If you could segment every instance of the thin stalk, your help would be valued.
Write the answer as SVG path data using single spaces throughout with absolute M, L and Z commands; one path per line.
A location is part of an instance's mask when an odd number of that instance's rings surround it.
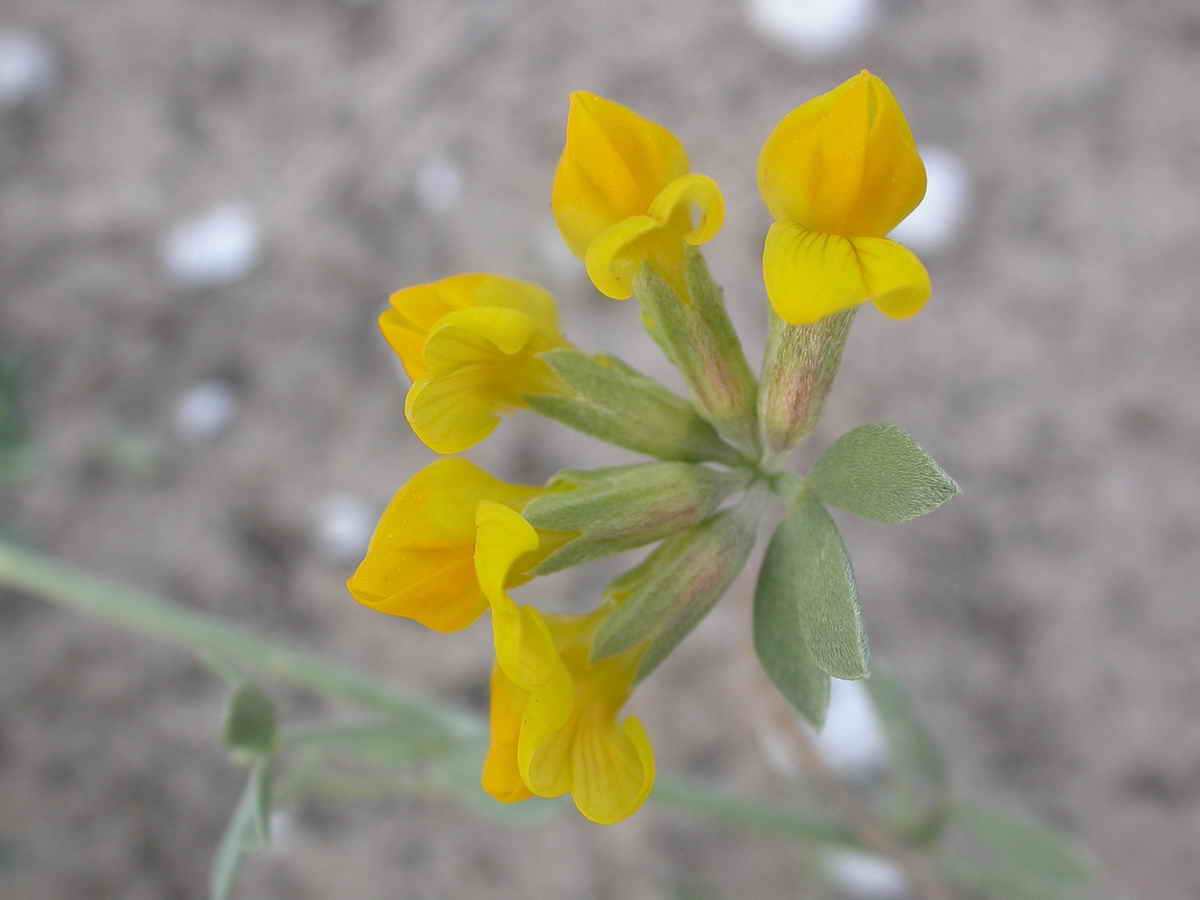
M 451 707 L 400 696 L 357 671 L 325 662 L 308 653 L 284 647 L 207 614 L 183 609 L 153 595 L 90 576 L 68 565 L 0 541 L 0 586 L 31 592 L 65 608 L 80 612 L 184 647 L 200 655 L 245 662 L 263 674 L 311 688 L 328 697 L 342 699 L 406 721 L 392 725 L 387 721 L 306 729 L 287 733 L 280 749 L 296 749 L 387 736 L 392 727 L 410 739 L 417 721 L 429 728 L 428 740 L 444 734 L 446 743 L 436 742 L 436 748 L 448 753 L 454 745 L 481 738 L 485 729 L 478 719 Z M 868 846 L 855 830 L 837 822 L 755 803 L 683 778 L 660 775 L 653 796 L 655 802 L 703 820 L 762 833 L 857 849 Z
M 264 639 L 248 631 L 206 614 L 188 610 L 136 589 L 96 578 L 66 564 L 0 541 L 0 585 L 27 591 L 61 606 L 179 645 L 197 653 L 203 662 L 236 660 L 267 676 L 278 678 L 378 711 L 417 720 L 456 735 L 478 735 L 482 728 L 470 717 L 453 709 L 396 694 L 369 676 Z

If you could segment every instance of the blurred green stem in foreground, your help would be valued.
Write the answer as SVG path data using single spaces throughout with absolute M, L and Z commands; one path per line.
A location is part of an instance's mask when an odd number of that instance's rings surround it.
M 189 649 L 233 687 L 231 709 L 253 712 L 225 737 L 235 755 L 250 764 L 247 785 L 217 851 L 211 873 L 211 897 L 229 898 L 241 858 L 268 842 L 271 794 L 292 795 L 315 767 L 302 765 L 313 753 L 342 752 L 381 764 L 434 767 L 401 786 L 416 791 L 441 788 L 462 800 L 485 799 L 478 785 L 478 765 L 485 749 L 486 725 L 476 716 L 447 704 L 404 695 L 371 676 L 266 639 L 210 615 L 183 608 L 134 588 L 96 578 L 58 561 L 0 541 L 0 587 L 31 593 L 59 605 Z M 915 833 L 905 816 L 877 816 L 849 824 L 811 812 L 759 804 L 678 776 L 662 775 L 652 796 L 655 803 L 725 827 L 798 840 L 827 850 L 868 851 L 891 857 L 927 897 L 981 896 L 1007 900 L 1017 895 L 1049 899 L 1074 897 L 1090 877 L 1091 860 L 1068 840 L 1039 824 L 967 806 L 953 807 L 932 833 Z M 371 711 L 368 721 L 283 729 L 277 740 L 270 700 L 255 687 L 255 679 L 287 682 Z M 957 846 L 952 853 L 943 848 L 942 821 L 963 827 L 986 854 L 976 859 Z M 515 816 L 489 802 L 488 808 L 509 823 L 544 821 L 547 803 Z M 277 757 L 294 754 L 302 761 L 273 789 Z M 894 732 L 886 700 L 875 690 L 875 700 L 888 732 Z M 915 744 L 913 734 L 901 734 L 898 749 Z M 902 753 L 893 765 L 906 767 Z M 254 734 L 259 726 L 271 734 Z

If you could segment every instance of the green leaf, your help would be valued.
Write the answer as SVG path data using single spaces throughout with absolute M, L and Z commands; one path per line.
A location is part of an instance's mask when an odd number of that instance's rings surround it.
M 755 649 L 765 671 L 787 700 L 818 729 L 823 726 L 830 699 L 831 678 L 817 663 L 808 646 L 803 627 L 804 606 L 796 601 L 796 590 L 792 580 L 787 543 L 777 533 L 770 544 L 759 574 L 754 601 L 753 630 Z
M 274 751 L 276 739 L 276 719 L 273 701 L 253 683 L 245 683 L 232 693 L 227 709 L 224 726 L 223 741 L 230 750 L 254 756 L 269 754 Z
M 830 447 L 809 472 L 807 481 L 822 501 L 870 519 L 890 523 L 904 522 L 933 511 L 958 493 L 958 485 L 906 432 L 894 425 L 874 424 L 859 427 L 845 434 Z
M 761 505 L 757 496 L 748 495 L 742 504 L 715 515 L 707 521 L 664 542 L 637 567 L 614 581 L 606 592 L 606 600 L 614 609 L 595 635 L 591 656 L 598 661 L 648 641 L 638 672 L 639 680 L 649 674 L 709 612 L 741 571 L 753 547 Z
M 1030 900 L 1057 900 L 1068 897 L 1082 897 L 1081 891 L 1094 877 L 1094 863 L 1090 855 L 1069 837 L 1032 819 L 995 809 L 966 804 L 954 808 L 951 814 L 951 823 L 969 834 L 973 840 L 975 852 L 967 854 L 947 850 L 942 859 L 943 867 L 952 881 L 996 900 L 1006 900 L 1017 897 Z
M 574 350 L 556 349 L 540 355 L 574 391 L 568 395 L 529 395 L 525 397 L 529 406 L 540 413 L 607 442 L 664 459 L 697 462 L 711 460 L 733 465 L 743 462 L 742 455 L 721 440 L 714 428 L 685 401 L 648 377 L 638 374 L 625 364 L 604 356 L 592 357 Z
M 794 640 L 794 634 L 802 635 L 815 664 L 828 674 L 843 679 L 862 679 L 869 671 L 868 648 L 851 565 L 838 529 L 826 509 L 808 492 L 799 495 L 770 542 L 764 567 L 770 566 L 770 606 L 776 617 L 793 629 L 787 640 Z
M 246 854 L 262 848 L 268 835 L 267 825 L 269 792 L 270 762 L 269 757 L 262 757 L 254 764 L 242 794 L 218 846 L 210 872 L 210 897 L 214 900 L 229 900 L 242 859 Z

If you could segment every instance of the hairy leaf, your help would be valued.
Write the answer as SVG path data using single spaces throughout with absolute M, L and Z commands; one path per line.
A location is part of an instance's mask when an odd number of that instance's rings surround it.
M 806 480 L 824 503 L 848 510 L 866 518 L 889 523 L 904 522 L 933 511 L 958 493 L 958 484 L 905 432 L 893 424 L 874 424 L 858 427 L 839 438 L 814 465 Z

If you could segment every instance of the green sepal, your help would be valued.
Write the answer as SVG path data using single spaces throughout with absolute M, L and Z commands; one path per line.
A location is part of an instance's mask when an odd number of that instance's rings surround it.
M 607 442 L 663 459 L 691 462 L 716 461 L 735 466 L 743 461 L 742 455 L 721 440 L 715 429 L 696 412 L 689 403 L 650 378 L 640 374 L 626 364 L 608 356 L 590 356 L 574 350 L 556 349 L 540 355 L 572 390 L 570 395 L 527 395 L 525 400 L 535 411 Z
M 547 485 L 550 492 L 528 503 L 521 513 L 536 528 L 577 533 L 581 535 L 547 558 L 536 570 L 542 576 L 593 559 L 652 543 L 677 533 L 706 519 L 734 492 L 745 487 L 753 475 L 746 469 L 724 470 L 678 462 L 657 462 L 592 470 L 564 470 L 555 475 Z
M 771 542 L 759 573 L 753 607 L 753 633 L 755 649 L 764 670 L 791 705 L 818 729 L 823 726 L 830 702 L 831 678 L 817 663 L 805 637 L 803 604 L 796 602 L 796 587 L 788 557 L 789 549 L 786 540 L 780 540 L 778 532 Z
M 710 611 L 741 571 L 753 547 L 762 503 L 754 490 L 739 505 L 715 515 L 703 523 L 665 541 L 639 565 L 610 584 L 604 597 L 613 610 L 598 630 L 592 646 L 592 660 L 599 660 L 645 644 L 636 678 L 645 678 Z
M 721 289 L 712 279 L 702 255 L 694 246 L 685 249 L 684 284 L 688 297 L 681 297 L 674 286 L 656 272 L 650 264 L 643 265 L 634 280 L 634 292 L 642 306 L 643 319 L 648 330 L 686 380 L 699 409 L 724 437 L 755 456 L 759 455 L 756 415 L 757 382 L 743 352 L 740 340 L 726 312 Z
M 758 413 L 763 445 L 768 458 L 779 456 L 802 442 L 815 427 L 840 366 L 842 356 L 857 308 L 853 307 L 805 325 L 791 325 L 769 310 L 769 332 L 758 399 Z
M 262 690 L 252 683 L 246 683 L 237 688 L 231 696 L 226 710 L 223 732 L 223 743 L 236 754 L 246 755 L 252 758 L 271 754 L 275 749 L 277 737 L 276 718 L 273 702 Z
M 872 424 L 858 427 L 839 438 L 814 465 L 807 476 L 808 483 L 823 501 L 867 518 L 888 523 L 904 522 L 933 511 L 960 492 L 958 485 L 905 431 L 891 424 Z
M 839 531 L 827 511 L 811 492 L 803 491 L 795 499 L 771 540 L 764 564 L 770 571 L 770 608 L 779 622 L 756 622 L 756 629 L 791 629 L 788 640 L 795 642 L 802 637 L 818 668 L 830 675 L 851 680 L 867 677 L 869 670 L 869 652 L 851 564 Z

